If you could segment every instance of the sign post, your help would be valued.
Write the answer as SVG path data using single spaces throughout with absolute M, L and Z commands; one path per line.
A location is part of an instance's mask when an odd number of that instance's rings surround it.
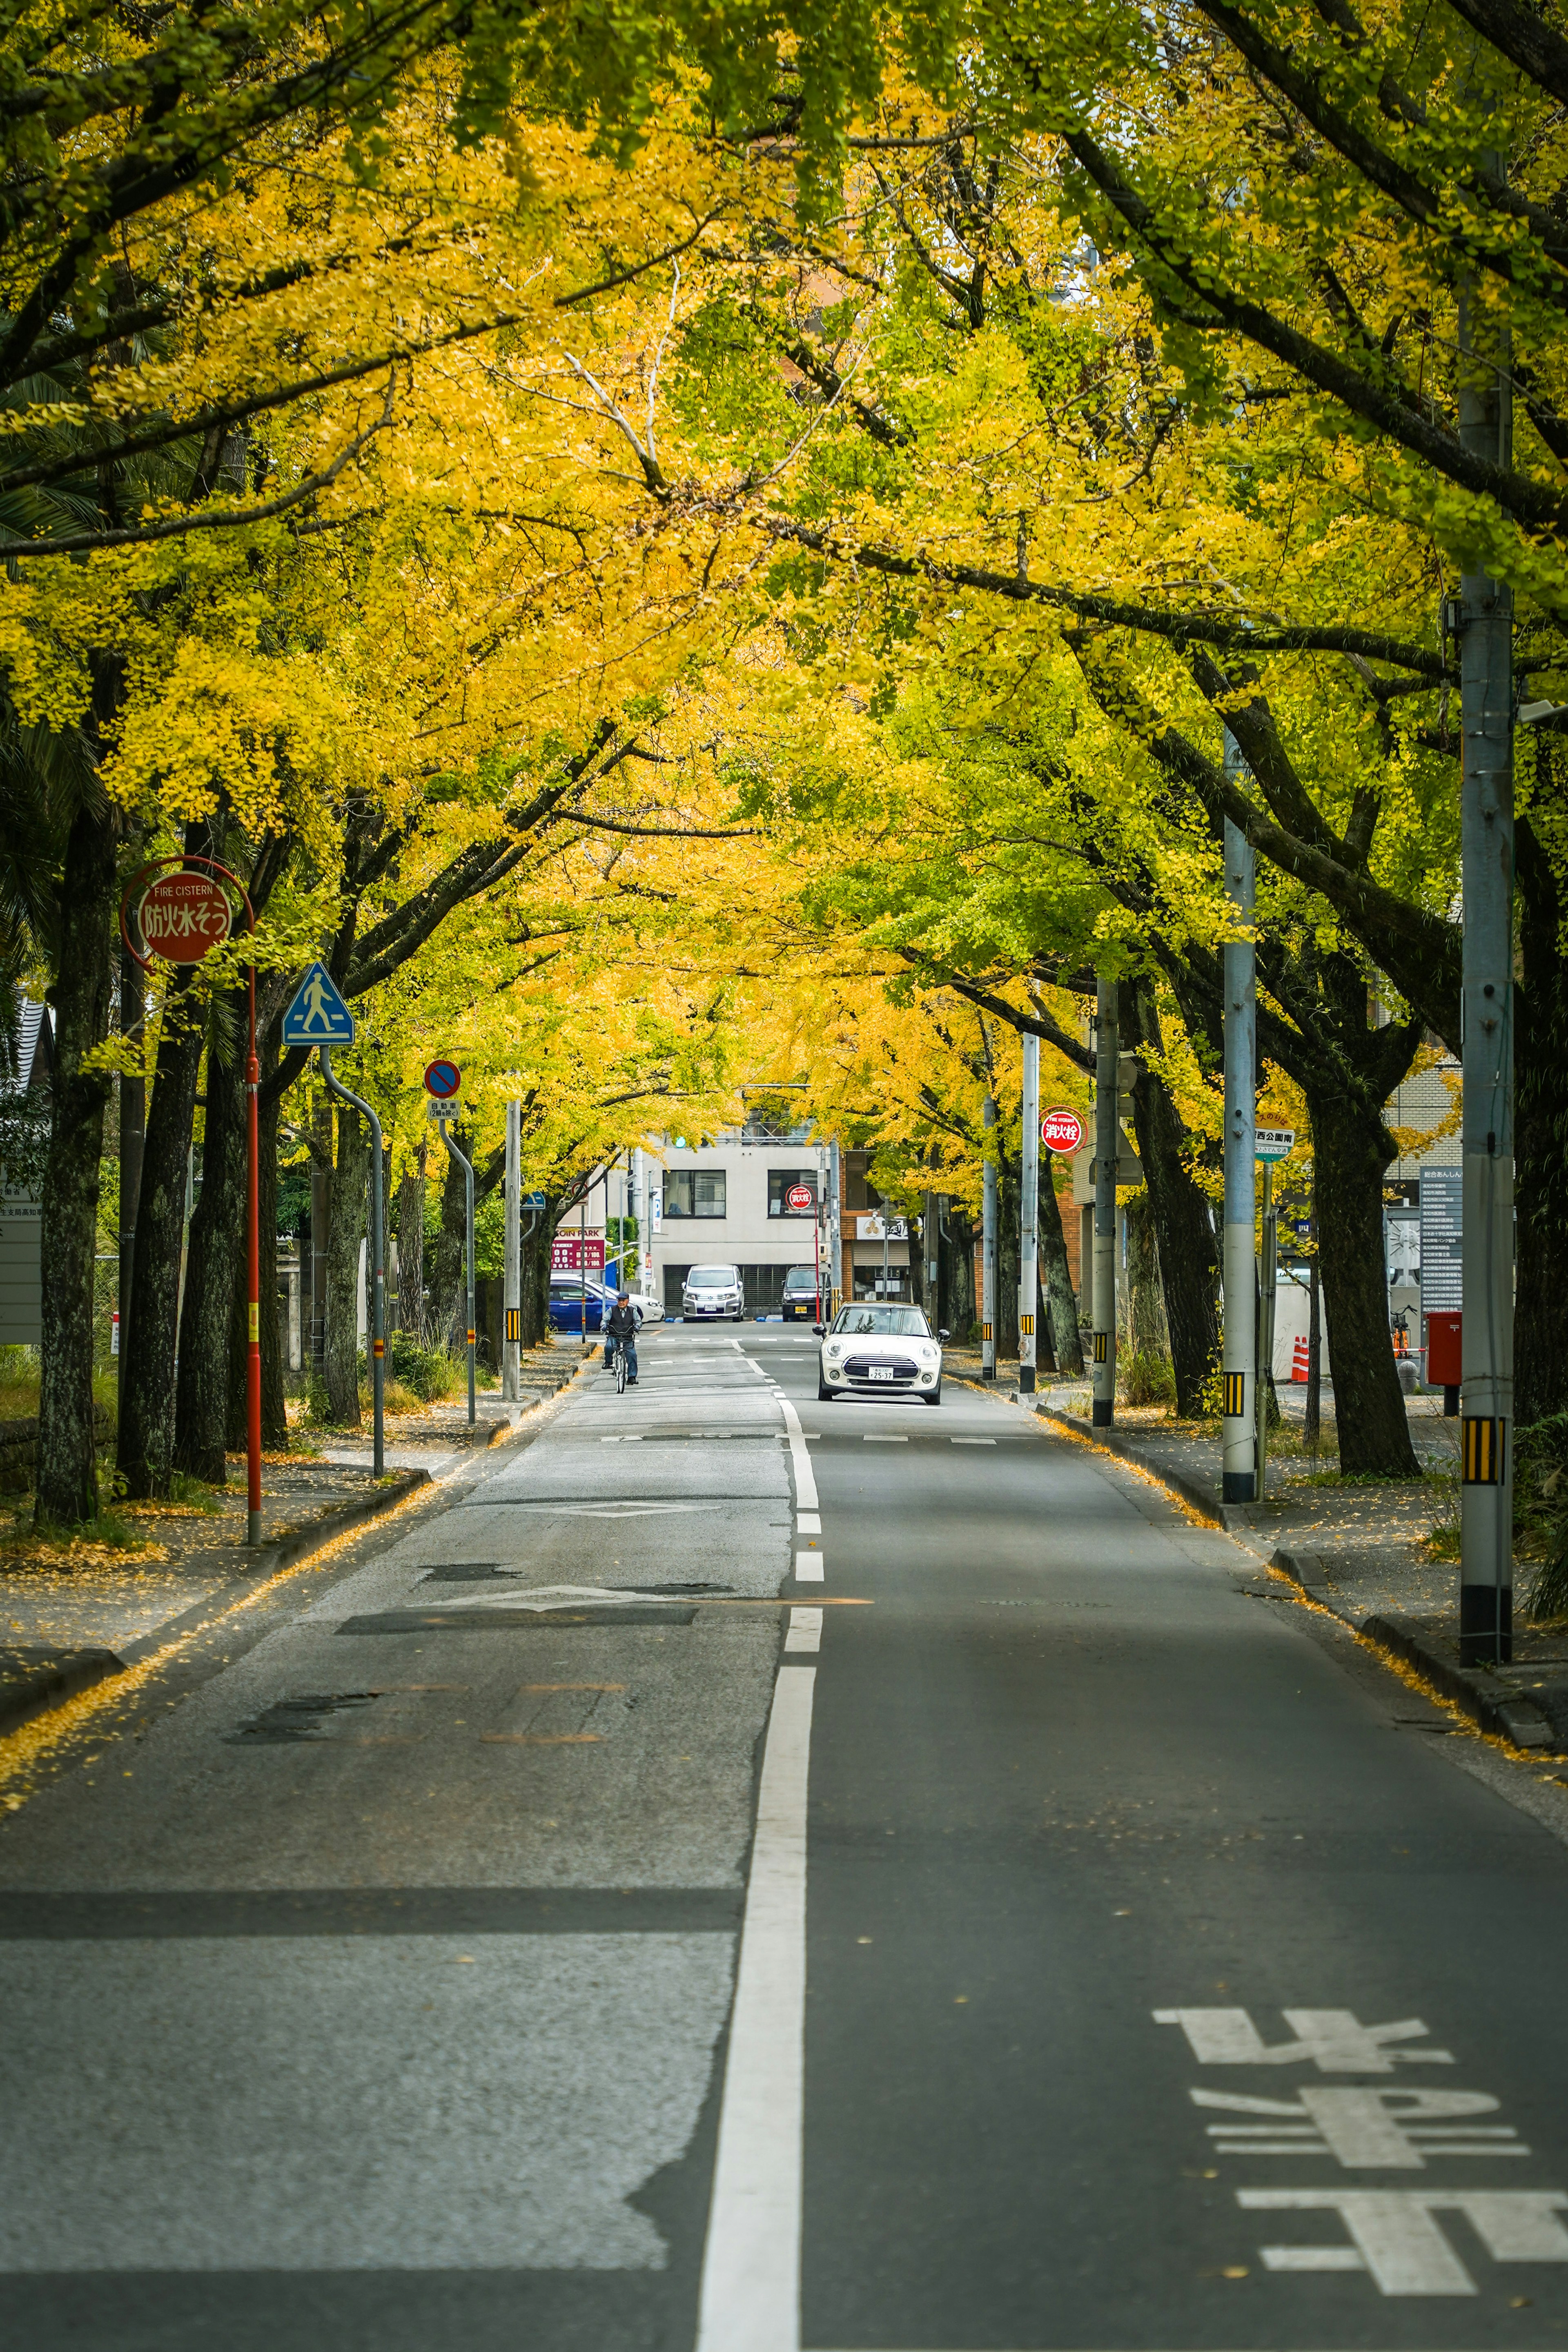
M 152 861 L 132 877 L 121 899 L 120 929 L 124 948 L 143 972 L 154 955 L 173 962 L 194 964 L 231 934 L 234 914 L 223 880 L 232 885 L 244 907 L 249 934 L 255 934 L 255 912 L 243 884 L 231 867 L 203 856 L 174 855 Z M 261 1380 L 259 1338 L 258 1064 L 256 1035 L 256 971 L 253 959 L 247 965 L 247 1052 L 246 1082 L 247 1100 L 247 1546 L 261 1542 Z M 141 947 L 131 937 L 130 918 L 134 913 Z
M 309 967 L 282 1020 L 284 1045 L 316 1048 L 323 1080 L 329 1093 L 356 1109 L 369 1122 L 372 1139 L 370 1177 L 370 1347 L 372 1400 L 372 1474 L 379 1477 L 384 1471 L 384 1433 L 383 1427 L 385 1309 L 382 1131 L 372 1106 L 346 1087 L 331 1070 L 330 1046 L 353 1042 L 356 1029 L 351 1013 L 326 967 L 318 961 Z
M 1032 1392 L 1036 1385 L 1036 1318 L 1038 1296 L 1039 1095 L 1040 1040 L 1033 1033 L 1022 1036 L 1022 1123 L 1019 1288 L 1019 1383 L 1020 1394 Z
M 1273 1202 L 1273 1165 L 1288 1157 L 1295 1143 L 1295 1130 L 1281 1129 L 1255 1129 L 1255 1160 L 1262 1166 L 1262 1231 L 1260 1283 L 1260 1316 L 1256 1384 L 1256 1498 L 1261 1503 L 1265 1494 L 1269 1399 L 1272 1393 L 1272 1370 L 1277 1297 L 1278 1213 Z
M 1255 1499 L 1256 1451 L 1254 1402 L 1257 1370 L 1254 1139 L 1257 1084 L 1254 945 L 1255 850 L 1242 831 L 1227 818 L 1224 832 L 1224 878 L 1239 928 L 1247 935 L 1226 941 L 1222 950 L 1224 1083 L 1224 1197 L 1222 1239 L 1223 1346 L 1222 1498 L 1239 1505 Z M 1224 738 L 1225 773 L 1232 782 L 1245 772 L 1239 748 L 1228 730 Z

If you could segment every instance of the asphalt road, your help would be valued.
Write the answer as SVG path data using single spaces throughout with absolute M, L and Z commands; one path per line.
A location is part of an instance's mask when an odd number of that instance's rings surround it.
M 431 1499 L 148 1675 L 131 1702 L 90 1721 L 0 1833 L 0 2256 L 9 2340 L 75 2352 L 311 2347 L 401 2352 L 1027 2352 L 1558 2347 L 1568 2335 L 1568 2158 L 1561 1957 L 1568 1939 L 1568 1790 L 1485 1748 L 1157 1490 L 994 1400 L 949 1384 L 942 1407 L 816 1400 L 814 1348 L 787 1326 L 649 1333 L 638 1391 L 580 1382 L 524 1443 L 458 1468 Z

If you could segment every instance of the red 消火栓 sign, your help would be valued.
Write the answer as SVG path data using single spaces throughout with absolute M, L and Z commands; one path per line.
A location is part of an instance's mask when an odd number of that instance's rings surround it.
M 216 879 L 204 873 L 176 869 L 163 872 L 152 880 L 142 893 L 138 908 L 138 922 L 145 951 L 176 963 L 194 963 L 229 936 L 234 914 L 228 896 Z
M 815 1205 L 815 1196 L 811 1187 L 801 1182 L 789 1186 L 785 1193 L 785 1204 L 788 1209 L 797 1212 L 808 1211 Z
M 1056 1108 L 1047 1112 L 1040 1122 L 1040 1138 L 1050 1150 L 1063 1154 L 1074 1153 L 1082 1147 L 1084 1137 L 1084 1124 L 1079 1114 L 1068 1108 Z
M 556 1235 L 552 1243 L 552 1273 L 586 1271 L 591 1274 L 601 1274 L 605 1264 L 605 1242 L 602 1234 L 562 1234 Z

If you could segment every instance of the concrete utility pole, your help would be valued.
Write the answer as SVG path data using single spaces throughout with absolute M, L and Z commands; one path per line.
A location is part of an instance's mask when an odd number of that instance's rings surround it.
M 1222 1239 L 1223 1325 L 1223 1382 L 1222 1496 L 1226 1502 L 1248 1503 L 1255 1496 L 1256 1278 L 1254 1223 L 1254 1180 L 1256 1115 L 1255 949 L 1249 940 L 1228 941 L 1223 949 L 1224 1109 L 1224 1198 Z M 1255 853 L 1241 830 L 1227 819 L 1224 830 L 1226 888 L 1242 921 L 1251 926 L 1255 898 Z M 1224 752 L 1226 774 L 1232 779 L 1246 772 L 1239 749 L 1227 730 Z
M 1512 745 L 1511 593 L 1509 585 L 1481 572 L 1468 572 L 1448 618 L 1459 646 L 1463 761 L 1461 786 L 1463 1123 L 1460 1656 L 1466 1664 L 1511 1657 L 1513 1339 L 1512 891 L 1514 868 Z M 1511 401 L 1506 341 L 1478 351 L 1474 309 L 1460 289 L 1459 438 L 1467 451 L 1505 468 L 1511 461 Z M 1502 159 L 1490 154 L 1482 163 L 1500 171 Z
M 372 1473 L 379 1478 L 384 1471 L 384 1382 L 385 1300 L 383 1218 L 384 1181 L 382 1129 L 378 1117 L 371 1104 L 347 1088 L 332 1071 L 329 1045 L 323 1043 L 317 1049 L 323 1081 L 331 1094 L 354 1108 L 367 1120 L 371 1132 L 369 1194 L 370 1221 L 369 1307 L 372 1401 Z M 259 1541 L 259 1529 L 253 1529 L 248 1540 Z
M 1038 1293 L 1038 1206 L 1040 1123 L 1040 1040 L 1027 1032 L 1022 1038 L 1022 1087 L 1020 1180 L 1020 1251 L 1019 1293 L 1019 1383 L 1020 1392 L 1032 1392 L 1036 1385 L 1036 1321 Z
M 982 1245 L 982 1380 L 994 1381 L 996 1374 L 995 1330 L 997 1298 L 998 1242 L 998 1184 L 995 1160 L 988 1156 L 983 1166 Z M 988 1135 L 994 1129 L 998 1120 L 998 1105 L 988 1093 L 983 1105 L 983 1124 Z
M 521 1309 L 520 1290 L 520 1103 L 511 1099 L 506 1106 L 506 1163 L 504 1187 L 505 1241 L 504 1267 L 504 1328 L 502 1360 L 502 1396 L 509 1402 L 519 1399 Z
M 1118 981 L 1099 975 L 1096 994 L 1095 1134 L 1093 1228 L 1092 1286 L 1092 1423 L 1097 1426 L 1113 1426 L 1116 1370 L 1116 1255 L 1119 1073 L 1120 1069 Z
M 836 1314 L 842 1301 L 841 1181 L 840 1146 L 835 1139 L 830 1145 L 830 1213 L 831 1259 L 831 1316 Z
M 938 1295 L 939 1280 L 939 1236 L 936 1193 L 928 1189 L 925 1194 L 922 1223 L 923 1234 L 925 1311 L 934 1330 L 940 1321 Z

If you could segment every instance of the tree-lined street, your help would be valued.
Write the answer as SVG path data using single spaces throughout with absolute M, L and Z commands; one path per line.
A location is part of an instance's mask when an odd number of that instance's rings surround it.
M 51 1735 L 0 1846 L 9 2136 L 0 2227 L 17 2340 L 42 2346 L 515 2345 L 878 2352 L 1083 2347 L 1549 2346 L 1568 2313 L 1568 2194 L 1553 1963 L 1568 1897 L 1568 1790 L 1479 1740 L 1153 1485 L 999 1401 L 950 1381 L 942 1407 L 817 1400 L 815 1341 L 768 1326 L 644 1333 L 641 1386 L 619 1398 L 596 1363 L 507 1445 L 466 1461 L 263 1617 L 169 1656 L 131 1696 Z

